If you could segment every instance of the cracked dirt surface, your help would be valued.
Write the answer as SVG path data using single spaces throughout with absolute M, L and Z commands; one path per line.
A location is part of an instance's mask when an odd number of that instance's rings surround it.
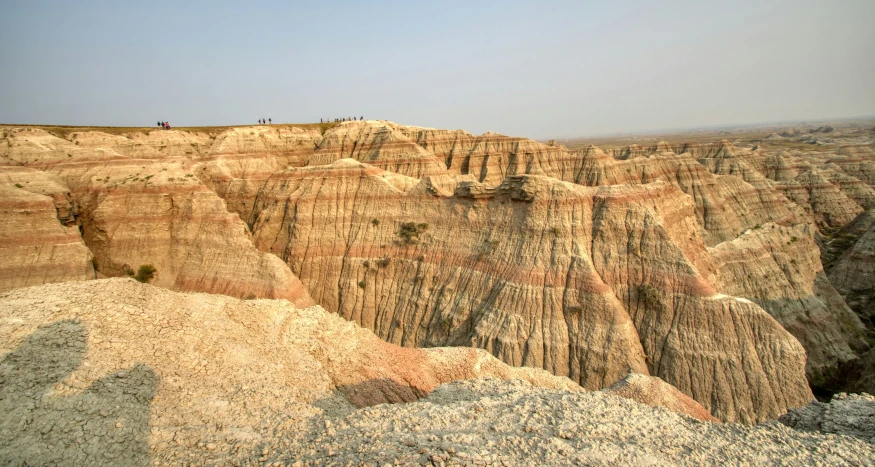
M 536 369 L 508 367 L 479 349 L 405 349 L 380 341 L 370 332 L 316 307 L 298 309 L 286 300 L 244 301 L 224 296 L 178 293 L 124 279 L 50 284 L 0 293 L 0 440 L 0 463 L 7 465 L 473 465 L 604 465 L 627 464 L 660 465 L 866 465 L 875 455 L 874 445 L 850 436 L 798 432 L 773 421 L 756 427 L 704 422 L 601 392 L 585 392 L 569 381 Z

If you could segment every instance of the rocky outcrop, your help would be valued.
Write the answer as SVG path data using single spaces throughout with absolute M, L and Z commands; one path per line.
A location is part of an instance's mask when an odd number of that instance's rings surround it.
M 326 165 L 340 159 L 349 158 L 358 160 L 392 172 L 421 179 L 425 176 L 446 174 L 447 169 L 443 162 L 399 132 L 396 125 L 387 122 L 371 121 L 360 121 L 358 122 L 345 122 L 327 132 L 310 159 L 309 165 Z
M 145 132 L 132 132 L 126 135 L 115 135 L 97 131 L 73 132 L 66 138 L 76 146 L 84 150 L 101 151 L 108 151 L 128 158 L 147 159 L 169 157 L 195 157 L 207 152 L 212 143 L 212 138 L 204 133 L 198 133 L 174 131 L 154 130 Z
M 0 217 L 3 221 L 0 225 L 0 255 L 3 259 L 0 269 L 0 291 L 20 287 L 55 282 L 95 279 L 95 272 L 92 263 L 92 254 L 83 242 L 78 229 L 73 223 L 73 208 L 69 201 L 68 189 L 58 178 L 36 170 L 14 167 L 0 167 Z
M 676 413 L 683 414 L 702 421 L 716 422 L 717 420 L 700 404 L 688 396 L 679 391 L 659 378 L 631 373 L 624 378 L 607 388 L 603 392 L 654 407 L 664 407 Z
M 74 160 L 100 160 L 118 158 L 122 156 L 118 153 L 104 148 L 92 149 L 84 149 L 72 142 L 49 133 L 45 130 L 32 128 L 4 128 L 0 134 L 0 162 L 4 165 L 25 165 L 43 167 L 56 163 Z
M 176 293 L 123 278 L 26 288 L 0 294 L 0 356 L 0 411 L 0 457 L 4 462 L 37 465 L 147 464 L 155 453 L 166 455 L 182 445 L 183 459 L 164 459 L 167 463 L 209 462 L 222 463 L 213 453 L 218 445 L 260 452 L 261 439 L 273 439 L 280 429 L 288 441 L 307 428 L 307 418 L 319 412 L 316 406 L 353 409 L 340 395 L 357 405 L 414 400 L 429 393 L 437 385 L 463 378 L 488 377 L 521 379 L 547 388 L 581 391 L 572 381 L 547 374 L 544 370 L 510 368 L 478 349 L 403 349 L 381 341 L 370 332 L 316 307 L 300 309 L 284 301 L 244 301 L 216 295 Z
M 875 209 L 875 189 L 858 179 L 844 173 L 840 170 L 824 170 L 824 175 L 848 197 L 864 209 Z M 829 164 L 824 167 L 830 167 Z
M 784 193 L 786 197 L 803 208 L 806 212 L 812 214 L 817 222 L 827 226 L 840 227 L 848 223 L 864 210 L 863 208 L 846 195 L 828 179 L 826 175 L 820 171 L 815 169 L 801 174 L 794 179 L 778 185 L 779 189 Z
M 829 280 L 842 295 L 851 308 L 875 330 L 875 284 L 872 279 L 875 275 L 875 210 L 870 210 L 863 213 L 836 235 L 836 239 L 849 239 L 852 243 L 837 259 L 829 271 Z
M 206 187 L 187 169 L 185 160 L 169 158 L 161 161 L 119 160 L 104 164 L 74 163 L 56 165 L 51 171 L 67 182 L 79 205 L 83 239 L 94 254 L 98 271 L 107 276 L 130 274 L 144 264 L 152 264 L 158 271 L 153 284 L 177 290 L 218 293 L 241 297 L 286 298 L 303 307 L 313 303 L 303 286 L 282 261 L 272 255 L 258 251 L 252 245 L 248 228 L 236 214 L 229 213 L 222 199 Z
M 849 394 L 842 393 L 835 395 L 829 403 L 813 402 L 807 406 L 794 409 L 779 418 L 782 423 L 798 430 L 812 432 L 831 433 L 855 437 L 871 443 L 875 444 L 875 397 L 865 393 L 861 394 Z
M 829 162 L 839 166 L 845 173 L 863 181 L 871 186 L 875 186 L 875 152 L 872 147 L 846 147 L 838 149 L 835 155 L 829 159 Z
M 811 396 L 803 377 L 804 352 L 794 339 L 755 304 L 718 295 L 711 282 L 717 270 L 701 240 L 691 199 L 668 184 L 587 188 L 536 175 L 511 177 L 495 189 L 482 189 L 472 198 L 472 182 L 452 196 L 438 196 L 427 190 L 424 182 L 401 182 L 377 168 L 351 161 L 341 161 L 325 167 L 288 170 L 272 176 L 255 202 L 254 244 L 286 260 L 319 303 L 372 330 L 390 342 L 413 347 L 472 345 L 486 349 L 509 364 L 542 367 L 558 375 L 567 375 L 588 388 L 603 388 L 624 376 L 629 369 L 658 376 L 695 398 L 722 419 L 752 422 L 781 414 L 786 407 L 806 402 Z M 703 337 L 694 341 L 680 337 L 694 333 Z
M 721 243 L 711 251 L 720 265 L 720 282 L 726 293 L 750 299 L 765 309 L 786 329 L 795 336 L 807 351 L 807 372 L 810 383 L 817 388 L 832 383 L 835 374 L 843 364 L 856 358 L 857 352 L 866 350 L 865 327 L 845 303 L 827 279 L 820 262 L 819 251 L 814 242 L 813 227 L 802 224 L 790 228 L 768 223 L 766 226 L 748 231 L 733 241 Z
M 257 127 L 231 128 L 217 136 L 207 154 L 196 159 L 197 163 L 193 168 L 194 174 L 225 201 L 230 211 L 238 213 L 244 220 L 248 219 L 254 197 L 264 182 L 271 174 L 289 167 L 301 167 L 308 163 L 322 137 L 320 128 L 307 128 L 272 126 L 259 126 Z
M 305 306 L 312 296 L 330 310 L 374 330 L 381 338 L 410 348 L 454 345 L 483 348 L 508 363 L 544 368 L 593 388 L 604 388 L 632 371 L 663 378 L 722 419 L 752 422 L 772 417 L 811 398 L 802 376 L 806 357 L 808 378 L 817 387 L 831 375 L 848 373 L 868 347 L 856 319 L 827 279 L 851 245 L 834 234 L 871 203 L 870 152 L 864 141 L 833 151 L 834 143 L 800 150 L 800 139 L 761 141 L 751 148 L 724 141 L 711 144 L 665 142 L 607 150 L 591 147 L 570 151 L 563 146 L 491 133 L 481 134 L 403 126 L 381 120 L 325 125 L 278 125 L 184 131 L 4 128 L 0 142 L 0 163 L 39 168 L 57 176 L 64 190 L 49 193 L 62 224 L 80 226 L 85 243 L 94 252 L 98 273 L 116 276 L 150 262 L 158 268 L 155 285 L 247 297 L 283 297 Z

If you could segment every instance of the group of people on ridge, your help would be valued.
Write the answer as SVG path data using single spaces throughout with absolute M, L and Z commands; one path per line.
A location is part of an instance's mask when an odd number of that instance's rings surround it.
M 333 123 L 337 123 L 349 121 L 363 121 L 364 119 L 362 115 L 357 119 L 356 117 L 338 118 L 333 119 Z M 159 129 L 169 130 L 170 126 L 169 122 L 162 121 L 158 121 L 157 125 Z M 272 118 L 262 119 L 257 120 L 260 125 L 268 124 L 272 124 Z M 328 123 L 332 120 L 328 119 L 324 119 L 320 118 L 320 123 Z
M 360 116 L 357 120 L 356 117 L 338 118 L 333 119 L 333 122 L 333 123 L 337 123 L 349 121 L 358 121 L 356 120 L 362 121 L 364 116 Z M 320 118 L 320 123 L 328 123 L 332 122 L 332 120 L 330 119 L 324 119 Z

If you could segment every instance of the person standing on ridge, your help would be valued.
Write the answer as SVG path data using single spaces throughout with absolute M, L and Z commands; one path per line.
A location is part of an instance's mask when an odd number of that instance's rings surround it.
M 272 118 L 268 118 L 268 124 L 272 124 Z

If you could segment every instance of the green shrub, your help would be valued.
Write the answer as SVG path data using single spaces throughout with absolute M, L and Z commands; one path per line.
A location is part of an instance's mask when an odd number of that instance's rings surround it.
M 426 231 L 429 225 L 426 223 L 421 223 L 407 222 L 401 224 L 398 234 L 401 240 L 399 242 L 400 244 L 405 245 L 414 244 L 420 242 L 420 235 Z
M 23 185 L 19 184 L 21 183 L 16 183 L 14 186 L 17 188 L 23 188 Z
M 366 284 L 367 283 L 363 280 L 362 280 L 358 282 L 358 286 L 363 289 L 365 288 Z
M 145 264 L 140 266 L 134 278 L 136 280 L 143 283 L 147 283 L 153 278 L 154 274 L 157 270 L 150 264 Z
M 378 219 L 375 218 L 371 220 L 371 224 L 376 227 L 377 226 L 379 226 L 380 222 Z

